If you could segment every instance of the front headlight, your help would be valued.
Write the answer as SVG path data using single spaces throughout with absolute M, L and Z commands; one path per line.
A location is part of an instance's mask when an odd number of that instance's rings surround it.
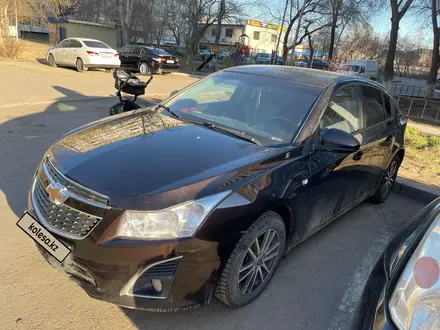
M 116 236 L 126 238 L 136 238 L 154 240 L 163 240 L 181 238 L 192 237 L 206 218 L 217 205 L 230 194 L 230 191 L 226 191 L 197 200 L 188 202 L 162 210 L 154 211 L 126 211 L 123 216 L 119 225 Z
M 408 262 L 397 283 L 389 303 L 389 307 L 392 319 L 400 330 L 420 329 L 429 330 L 435 330 L 440 329 L 440 283 L 439 279 L 440 245 L 440 214 L 434 220 Z

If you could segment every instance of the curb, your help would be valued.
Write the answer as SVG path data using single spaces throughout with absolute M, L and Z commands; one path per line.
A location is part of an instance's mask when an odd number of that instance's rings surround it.
M 440 191 L 430 187 L 425 184 L 414 181 L 406 178 L 398 177 L 395 182 L 393 189 L 394 192 L 406 197 L 416 200 L 425 204 L 429 203 L 440 196 Z

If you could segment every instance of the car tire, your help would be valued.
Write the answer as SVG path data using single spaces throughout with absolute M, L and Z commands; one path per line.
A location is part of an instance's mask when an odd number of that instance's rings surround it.
M 392 160 L 388 166 L 380 183 L 377 187 L 374 193 L 370 198 L 370 201 L 377 204 L 382 203 L 387 199 L 392 190 L 394 183 L 396 179 L 399 167 L 400 167 L 401 161 L 400 157 L 396 155 Z
M 284 223 L 280 215 L 272 211 L 268 211 L 261 215 L 250 227 L 243 235 L 235 247 L 222 271 L 216 290 L 216 297 L 222 302 L 232 307 L 237 307 L 246 305 L 255 299 L 261 294 L 268 284 L 273 276 L 283 256 L 286 242 L 286 231 Z
M 51 53 L 48 57 L 48 65 L 51 67 L 56 67 L 56 64 L 54 56 Z
M 78 58 L 75 65 L 77 71 L 79 72 L 83 72 L 84 70 L 84 65 L 82 59 Z
M 139 72 L 143 75 L 148 75 L 151 71 L 149 65 L 145 62 L 141 62 L 139 65 Z

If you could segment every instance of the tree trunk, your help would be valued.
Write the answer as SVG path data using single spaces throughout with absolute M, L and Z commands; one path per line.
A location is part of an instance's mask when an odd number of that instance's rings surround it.
M 391 22 L 391 28 L 389 44 L 389 48 L 388 48 L 386 60 L 384 68 L 384 83 L 387 88 L 391 88 L 394 72 L 394 63 L 397 44 L 399 25 L 398 13 L 393 12 Z
M 216 54 L 217 54 L 219 46 L 219 43 L 221 35 L 221 26 L 223 17 L 225 14 L 225 1 L 227 0 L 220 0 L 220 7 L 218 17 L 218 21 L 215 42 L 215 48 Z
M 431 12 L 433 35 L 433 47 L 430 70 L 427 81 L 428 85 L 425 92 L 425 97 L 433 97 L 434 95 L 437 78 L 437 74 L 440 66 L 440 54 L 439 50 L 440 44 L 440 33 L 438 25 L 437 16 L 437 0 L 432 0 L 431 7 Z
M 337 23 L 338 17 L 338 13 L 337 11 L 333 13 L 332 18 L 331 28 L 330 39 L 330 43 L 328 55 L 328 59 L 331 60 L 333 59 L 334 51 L 335 40 L 336 34 Z
M 119 12 L 120 24 L 122 35 L 122 44 L 124 45 L 129 44 L 129 37 L 127 24 L 126 17 L 126 9 L 124 5 L 124 1 L 123 0 L 119 0 Z
M 310 53 L 308 63 L 308 68 L 312 68 L 313 62 L 314 52 L 314 48 L 312 40 L 310 33 L 308 36 L 308 40 Z

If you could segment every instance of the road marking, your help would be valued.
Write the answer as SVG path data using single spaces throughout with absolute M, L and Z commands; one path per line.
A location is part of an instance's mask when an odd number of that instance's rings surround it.
M 364 286 L 367 281 L 371 271 L 387 245 L 392 236 L 390 233 L 383 229 L 382 229 L 377 238 L 370 247 L 367 254 L 355 270 L 351 281 L 346 288 L 336 314 L 331 321 L 329 326 L 329 330 L 344 330 L 349 329 L 352 317 L 359 299 L 363 291 Z

